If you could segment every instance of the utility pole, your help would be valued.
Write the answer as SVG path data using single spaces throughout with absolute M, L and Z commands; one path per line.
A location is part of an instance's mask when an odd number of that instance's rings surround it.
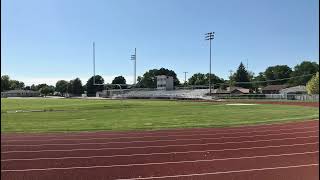
M 189 72 L 182 72 L 185 74 L 185 87 L 187 83 L 186 82 L 187 82 L 186 79 L 186 74 Z
M 230 74 L 229 79 L 229 91 L 231 91 L 231 80 L 232 72 L 234 71 L 230 70 L 229 71 Z
M 136 82 L 136 49 L 135 47 L 135 51 L 134 55 L 131 55 L 131 60 L 135 61 L 134 62 L 134 79 L 133 83 L 135 86 Z
M 247 72 L 249 70 L 248 61 L 248 59 L 246 59 L 247 68 L 246 66 Z
M 209 93 L 211 96 L 211 40 L 214 39 L 214 32 L 208 32 L 210 33 L 206 33 L 205 40 L 209 40 L 210 44 L 210 56 L 209 71 Z M 214 89 L 214 85 L 213 83 L 213 87 Z
M 93 42 L 93 83 L 95 86 L 95 42 Z

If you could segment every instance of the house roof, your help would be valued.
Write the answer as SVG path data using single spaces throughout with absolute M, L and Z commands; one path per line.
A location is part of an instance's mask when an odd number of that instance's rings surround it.
M 237 90 L 243 93 L 249 93 L 250 91 L 250 90 L 245 88 L 239 87 L 233 86 L 235 87 L 230 86 L 232 87 L 228 87 L 227 90 L 231 91 L 231 93 L 236 90 Z
M 283 93 L 287 93 L 302 92 L 307 92 L 306 87 L 307 86 L 293 86 L 295 87 L 291 87 L 283 89 L 279 92 Z
M 215 89 L 214 88 L 213 93 L 218 94 L 229 94 L 230 92 L 226 90 L 220 89 Z
M 267 86 L 263 88 L 262 87 L 262 91 L 269 90 L 279 90 L 283 89 L 287 87 L 287 85 L 269 85 Z

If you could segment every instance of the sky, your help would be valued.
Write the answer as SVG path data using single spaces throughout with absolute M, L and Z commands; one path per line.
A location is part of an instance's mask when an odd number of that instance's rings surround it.
M 228 80 L 229 70 L 235 71 L 242 60 L 248 69 L 256 74 L 263 71 L 269 66 L 283 64 L 293 67 L 304 60 L 319 61 L 319 2 L 314 0 L 170 0 L 29 0 L 1 0 L 1 75 L 8 74 L 10 78 L 25 82 L 26 85 L 45 83 L 53 85 L 60 79 L 69 80 L 79 77 L 84 85 L 93 74 L 92 55 L 92 43 L 95 42 L 96 50 L 96 74 L 102 75 L 107 83 L 111 82 L 114 76 L 123 75 L 129 84 L 133 82 L 133 62 L 129 59 L 137 47 L 137 75 L 141 76 L 150 69 L 162 67 L 174 70 L 177 74 L 180 81 L 184 80 L 184 72 L 188 72 L 187 78 L 197 72 L 205 73 L 209 72 L 209 41 L 205 40 L 204 34 L 212 31 L 216 33 L 212 44 L 212 73 Z

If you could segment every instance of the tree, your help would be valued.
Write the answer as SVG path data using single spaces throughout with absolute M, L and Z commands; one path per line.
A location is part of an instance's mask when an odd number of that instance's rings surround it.
M 39 84 L 35 86 L 36 91 L 38 91 L 42 88 L 47 86 L 48 88 L 48 85 L 44 83 L 45 84 Z
M 87 89 L 87 95 L 90 96 L 96 96 L 96 92 L 101 91 L 105 88 L 104 87 L 103 85 L 94 85 L 93 82 L 93 76 L 87 81 L 86 85 Z M 96 75 L 95 78 L 95 84 L 104 84 L 104 80 L 100 75 Z
M 53 85 L 50 85 L 48 86 L 49 90 L 49 94 L 52 95 L 54 94 L 55 88 Z
M 250 75 L 246 69 L 245 68 L 245 67 L 242 62 L 241 62 L 237 70 L 234 75 L 233 80 L 236 82 L 250 82 Z M 236 84 L 237 86 L 245 88 L 250 88 L 251 86 L 251 84 L 246 84 L 247 83 L 243 84 Z
M 9 83 L 10 79 L 8 75 L 5 75 L 1 76 L 1 92 L 8 90 L 9 90 L 9 85 L 10 87 Z
M 126 84 L 126 79 L 122 76 L 117 76 L 117 78 L 116 76 L 112 82 L 112 84 Z
M 44 86 L 40 88 L 40 93 L 44 95 L 46 97 L 50 92 L 50 90 L 48 86 Z
M 192 85 L 208 85 L 209 83 L 209 73 L 205 74 L 199 73 L 195 73 L 197 74 L 193 74 L 188 80 L 189 84 Z M 211 74 L 211 84 L 214 84 L 216 88 L 217 87 L 220 87 L 220 84 L 225 82 L 224 81 L 222 78 L 220 78 L 214 74 Z
M 292 72 L 291 68 L 286 65 L 275 65 L 277 66 L 272 66 L 267 68 L 264 73 L 266 80 L 276 80 L 281 79 L 290 78 L 290 76 Z M 284 84 L 288 82 L 288 80 L 283 80 L 279 81 L 271 81 L 267 83 L 270 84 L 274 84 L 278 85 L 280 84 Z
M 254 89 L 255 89 L 266 86 L 268 84 L 265 82 L 258 82 L 261 81 L 266 81 L 266 77 L 265 77 L 263 72 L 260 72 L 258 75 L 253 78 L 253 82 L 257 82 L 258 83 L 253 83 L 252 85 Z
M 319 71 L 319 66 L 316 62 L 304 61 L 303 62 L 295 66 L 293 72 L 291 73 L 291 77 L 303 76 L 303 75 L 314 74 Z M 306 83 L 313 77 L 311 76 L 304 76 L 305 77 L 301 77 L 290 79 L 289 83 L 293 86 L 302 85 L 306 85 Z
M 159 68 L 161 69 L 152 69 L 144 73 L 143 77 L 140 77 L 139 75 L 138 80 L 137 87 L 146 88 L 155 88 L 157 87 L 156 76 L 160 75 L 173 76 L 174 86 L 176 86 L 180 84 L 180 82 L 177 77 L 176 73 L 172 70 L 167 69 L 163 68 Z
M 62 96 L 67 92 L 68 82 L 64 80 L 61 80 L 57 81 L 55 90 L 61 94 Z
M 211 74 L 211 76 L 210 81 L 212 85 L 214 85 L 215 88 L 219 88 L 221 85 L 219 84 L 224 83 L 224 80 L 221 78 L 220 78 L 214 74 Z M 205 84 L 208 85 L 209 83 L 209 74 L 208 72 L 205 76 Z
M 316 75 L 313 76 L 308 82 L 306 86 L 306 87 L 308 94 L 319 94 L 319 72 L 317 72 Z
M 31 87 L 29 86 L 27 86 L 23 89 L 27 90 L 31 90 Z
M 17 89 L 21 89 L 19 88 L 20 86 L 20 82 L 16 80 L 10 80 L 9 83 L 9 89 L 12 90 Z
M 200 73 L 195 73 L 197 74 L 193 74 L 188 80 L 188 83 L 191 85 L 206 85 L 206 76 L 204 74 Z
M 70 84 L 69 89 L 71 89 L 71 91 L 70 92 L 75 95 L 81 95 L 83 92 L 82 83 L 80 79 L 78 78 L 75 79 L 70 81 Z
M 30 88 L 31 88 L 32 91 L 37 91 L 38 89 L 37 88 L 33 83 Z

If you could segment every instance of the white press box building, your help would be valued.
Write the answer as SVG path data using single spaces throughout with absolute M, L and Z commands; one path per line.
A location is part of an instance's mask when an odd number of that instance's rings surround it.
M 174 88 L 173 78 L 172 76 L 160 75 L 155 77 L 157 78 L 157 89 L 160 90 L 173 90 Z

